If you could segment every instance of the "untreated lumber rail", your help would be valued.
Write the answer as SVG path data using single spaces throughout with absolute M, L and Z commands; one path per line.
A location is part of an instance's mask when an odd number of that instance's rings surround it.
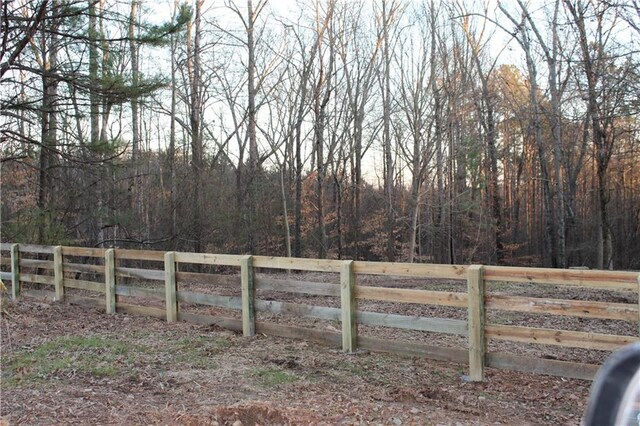
M 11 297 L 34 296 L 104 306 L 107 313 L 125 312 L 163 318 L 170 322 L 181 320 L 203 324 L 214 324 L 242 332 L 247 336 L 260 333 L 327 343 L 351 352 L 359 348 L 418 356 L 469 364 L 469 379 L 476 381 L 483 380 L 485 367 L 492 367 L 586 379 L 593 378 L 598 365 L 527 357 L 503 353 L 487 352 L 487 339 L 612 351 L 635 340 L 639 337 L 487 323 L 486 310 L 500 310 L 532 314 L 556 315 L 640 323 L 639 303 L 624 303 L 532 297 L 488 293 L 486 283 L 502 282 L 579 287 L 639 293 L 640 276 L 637 272 L 550 269 L 471 265 L 439 265 L 295 258 L 77 247 L 0 243 L 0 280 L 12 282 Z M 424 343 L 379 339 L 358 334 L 358 325 L 452 334 L 467 337 L 468 348 L 440 347 Z M 441 306 L 466 310 L 466 320 L 379 313 L 357 310 L 361 300 Z M 357 276 L 380 275 L 392 277 L 438 278 L 458 281 L 461 285 L 459 291 L 441 291 L 358 285 Z M 339 321 L 343 330 L 336 332 L 265 322 L 257 319 L 256 312 Z M 340 299 L 339 308 L 256 298 L 257 289 Z M 337 282 L 312 282 L 257 273 L 261 269 L 293 270 L 333 273 Z M 210 306 L 240 311 L 241 319 L 180 311 L 180 304 Z M 208 294 L 180 289 L 180 282 L 215 283 L 216 287 L 239 291 L 239 296 Z M 182 271 L 179 264 L 196 264 L 226 267 L 240 271 L 236 276 Z M 121 297 L 150 299 L 165 304 L 164 308 L 123 303 Z M 163 287 L 143 287 L 127 284 L 126 279 L 135 279 L 153 283 L 163 283 Z M 80 298 L 65 289 L 77 289 L 104 296 L 100 298 Z M 47 286 L 54 291 L 21 289 L 21 282 Z M 122 266 L 123 260 L 155 265 L 147 268 Z

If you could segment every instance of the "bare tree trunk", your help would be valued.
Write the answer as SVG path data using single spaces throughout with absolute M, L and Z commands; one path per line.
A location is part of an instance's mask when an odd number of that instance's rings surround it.
M 391 122 L 391 100 L 390 73 L 391 59 L 390 61 L 389 30 L 390 21 L 392 15 L 397 12 L 395 4 L 392 4 L 389 11 L 388 8 L 387 0 L 382 0 L 382 6 L 383 56 L 384 68 L 382 93 L 383 99 L 383 135 L 384 169 L 385 217 L 385 231 L 387 235 L 386 248 L 386 259 L 391 262 L 395 260 L 395 238 L 394 231 L 395 221 L 393 204 L 394 168 L 391 145 L 390 120 Z
M 133 176 L 131 200 L 132 202 L 131 206 L 137 214 L 138 219 L 142 214 L 142 192 L 139 165 L 138 167 L 140 144 L 140 131 L 138 101 L 137 97 L 133 96 L 130 103 L 131 107 L 132 129 L 132 143 L 131 160 L 133 164 Z M 131 58 L 132 85 L 135 91 L 138 84 L 139 76 L 138 53 L 138 48 L 136 40 L 136 23 L 139 4 L 139 0 L 132 0 L 130 10 L 128 33 L 130 54 Z
M 611 154 L 611 145 L 608 143 L 598 98 L 598 93 L 601 89 L 597 86 L 601 77 L 596 62 L 600 61 L 603 54 L 604 47 L 601 43 L 603 39 L 598 40 L 599 44 L 594 47 L 588 41 L 585 25 L 585 8 L 579 1 L 577 7 L 568 0 L 563 1 L 568 9 L 577 28 L 584 72 L 587 80 L 587 101 L 592 129 L 592 139 L 594 147 L 597 171 L 599 219 L 597 268 L 602 269 L 613 269 L 613 251 L 612 236 L 608 216 L 609 195 L 607 191 L 607 170 Z M 597 13 L 598 31 L 602 30 L 602 16 Z
M 315 117 L 314 134 L 316 161 L 316 215 L 318 239 L 318 257 L 322 259 L 327 257 L 328 245 L 325 221 L 324 196 L 324 186 L 326 174 L 325 168 L 324 147 L 325 142 L 324 135 L 326 120 L 326 110 L 333 90 L 332 83 L 332 78 L 334 70 L 334 46 L 332 32 L 329 31 L 330 42 L 329 47 L 329 63 L 326 75 L 322 58 L 322 40 L 325 29 L 333 13 L 334 3 L 330 1 L 323 26 L 320 17 L 319 5 L 316 1 L 316 43 L 317 47 L 316 54 L 318 59 L 319 73 L 318 80 L 315 86 L 314 101 L 314 113 Z M 324 94 L 321 92 L 324 85 Z
M 285 178 L 285 168 L 281 166 L 280 175 L 280 182 L 282 201 L 284 221 L 285 233 L 285 241 L 286 253 L 287 257 L 291 257 L 292 253 L 291 246 L 290 227 L 289 225 L 288 210 L 286 193 Z
M 546 43 L 545 39 L 539 31 L 535 22 L 528 11 L 522 0 L 517 1 L 523 13 L 523 18 L 527 20 L 544 52 L 549 72 L 548 77 L 551 107 L 550 118 L 552 130 L 554 169 L 556 178 L 555 189 L 557 198 L 556 213 L 556 228 L 554 232 L 556 253 L 552 263 L 562 268 L 567 267 L 566 242 L 566 209 L 564 185 L 565 180 L 563 167 L 562 138 L 561 121 L 560 94 L 558 86 L 557 61 L 559 44 L 558 37 L 558 16 L 560 0 L 555 0 L 552 27 L 552 45 L 551 50 Z M 535 65 L 533 59 L 529 57 L 530 67 Z M 528 57 L 532 55 L 527 52 Z
M 38 222 L 38 243 L 46 244 L 45 232 L 52 219 L 51 193 L 53 180 L 51 174 L 55 159 L 55 151 L 57 147 L 57 139 L 58 79 L 53 75 L 56 71 L 57 64 L 58 42 L 57 34 L 58 22 L 52 19 L 49 25 L 50 36 L 47 44 L 46 32 L 42 35 L 42 85 L 43 89 L 41 135 L 42 141 L 39 160 L 38 191 L 37 205 L 41 216 Z M 51 4 L 51 16 L 57 15 L 59 5 L 57 0 Z
M 248 222 L 248 252 L 253 253 L 256 249 L 256 229 L 255 225 L 256 217 L 256 195 L 257 197 L 256 181 L 258 172 L 258 151 L 256 131 L 256 108 L 255 99 L 256 95 L 255 82 L 255 53 L 254 28 L 256 17 L 253 7 L 252 0 L 247 0 L 247 26 L 248 70 L 248 127 L 249 151 L 249 167 L 247 183 L 248 187 L 246 192 L 248 196 L 247 202 Z
M 545 254 L 544 258 L 548 258 L 552 267 L 564 267 L 563 260 L 564 254 L 558 257 L 559 244 L 556 243 L 556 227 L 552 211 L 552 198 L 550 186 L 550 177 L 547 165 L 547 159 L 546 142 L 543 137 L 541 120 L 540 103 L 538 99 L 537 68 L 531 50 L 531 41 L 527 32 L 524 31 L 515 38 L 524 50 L 529 78 L 529 96 L 531 107 L 533 111 L 531 122 L 534 132 L 534 138 L 538 153 L 540 167 L 546 228 L 544 235 Z M 518 1 L 523 10 L 522 22 L 517 21 L 501 4 L 499 8 L 515 26 L 524 26 L 524 20 L 527 14 L 522 3 Z M 563 232 L 562 244 L 564 247 L 564 229 Z M 564 209 L 562 209 L 562 215 L 564 218 Z M 559 179 L 558 174 L 555 179 Z
M 481 62 L 478 42 L 471 33 L 468 26 L 468 18 L 465 18 L 464 29 L 467 39 L 473 51 L 473 59 L 481 83 L 479 105 L 479 114 L 481 118 L 481 124 L 484 134 L 484 138 L 487 150 L 488 162 L 487 168 L 488 178 L 488 196 L 493 228 L 493 237 L 496 260 L 497 264 L 502 264 L 504 260 L 504 247 L 503 224 L 500 198 L 500 192 L 498 183 L 497 138 L 496 123 L 494 107 L 495 100 L 489 86 L 489 78 L 492 68 L 488 72 L 484 72 Z
M 201 9 L 203 0 L 197 0 L 196 4 L 194 24 L 195 24 L 194 35 L 192 35 L 192 28 L 191 23 L 188 27 L 187 36 L 188 47 L 193 42 L 192 50 L 188 54 L 188 70 L 190 81 L 190 121 L 191 133 L 193 202 L 192 211 L 192 217 L 194 252 L 201 252 L 202 248 L 202 208 L 201 201 L 203 162 L 203 150 L 200 118 L 202 113 L 201 108 L 201 87 L 200 74 L 201 70 L 200 61 L 200 47 L 201 33 L 200 29 L 201 19 Z
M 98 93 L 98 72 L 99 68 L 98 59 L 98 42 L 97 19 L 96 2 L 93 0 L 88 0 L 89 28 L 88 37 L 89 35 L 89 82 L 90 112 L 90 141 L 92 145 L 97 145 L 100 137 L 100 103 Z
M 176 140 L 176 110 L 177 102 L 176 98 L 177 94 L 176 65 L 177 36 L 174 34 L 171 35 L 171 96 L 170 129 L 170 140 L 169 145 L 168 160 L 170 171 L 170 187 L 169 210 L 171 217 L 171 224 L 170 249 L 175 250 L 177 247 L 176 241 L 177 231 L 177 217 L 175 200 L 176 194 L 176 170 L 175 158 L 176 148 L 175 144 Z M 178 0 L 174 1 L 174 20 L 179 6 Z

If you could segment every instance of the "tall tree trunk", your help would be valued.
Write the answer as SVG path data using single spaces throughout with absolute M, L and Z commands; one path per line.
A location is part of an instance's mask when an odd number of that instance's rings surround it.
M 500 192 L 498 182 L 497 135 L 494 105 L 495 100 L 489 85 L 489 80 L 493 67 L 488 72 L 483 69 L 480 56 L 479 43 L 470 32 L 468 17 L 466 17 L 463 28 L 468 42 L 473 52 L 473 59 L 481 84 L 478 106 L 478 113 L 481 118 L 480 123 L 483 131 L 487 157 L 488 202 L 492 220 L 493 234 L 493 241 L 496 263 L 501 264 L 504 260 L 504 239 Z
M 256 239 L 257 227 L 255 226 L 256 216 L 257 182 L 259 170 L 258 169 L 259 164 L 257 138 L 256 130 L 257 126 L 256 107 L 255 100 L 256 96 L 255 79 L 255 67 L 256 69 L 255 54 L 254 27 L 257 16 L 254 12 L 252 0 L 247 0 L 247 26 L 248 72 L 248 80 L 247 84 L 248 94 L 248 109 L 247 113 L 248 123 L 249 157 L 249 169 L 247 177 L 247 204 L 246 208 L 248 216 L 247 226 L 248 236 L 248 245 L 247 249 L 250 254 L 256 251 Z
M 88 34 L 89 40 L 89 75 L 90 119 L 90 141 L 93 146 L 98 144 L 100 136 L 100 101 L 98 93 L 98 89 L 99 79 L 98 74 L 99 70 L 98 55 L 98 48 L 97 13 L 95 0 L 88 0 L 89 28 Z
M 192 217 L 194 252 L 202 252 L 202 207 L 201 199 L 202 183 L 203 161 L 203 151 L 201 129 L 201 87 L 200 74 L 201 70 L 200 59 L 200 51 L 201 33 L 200 29 L 201 19 L 201 9 L 203 0 L 197 0 L 196 4 L 193 35 L 191 25 L 188 26 L 188 46 L 193 46 L 191 52 L 188 52 L 188 71 L 190 79 L 190 122 L 191 132 L 193 203 L 192 210 Z
M 168 157 L 170 181 L 170 188 L 169 209 L 171 225 L 170 238 L 170 249 L 174 251 L 177 247 L 176 241 L 177 231 L 177 215 L 175 199 L 176 195 L 176 166 L 175 161 L 176 145 L 176 114 L 177 98 L 176 59 L 176 53 L 178 40 L 176 35 L 172 33 L 171 38 L 171 96 L 170 129 L 170 137 Z M 179 5 L 178 0 L 174 1 L 174 20 L 177 13 Z
M 292 256 L 291 244 L 290 229 L 288 214 L 287 197 L 286 193 L 285 178 L 285 168 L 286 167 L 282 166 L 280 172 L 280 183 L 282 200 L 283 214 L 284 218 L 285 236 L 285 244 L 287 258 Z
M 41 215 L 38 222 L 38 234 L 37 239 L 40 244 L 46 244 L 46 230 L 53 219 L 52 214 L 51 195 L 53 180 L 51 174 L 55 159 L 55 151 L 57 147 L 57 138 L 58 80 L 55 76 L 57 64 L 58 42 L 57 32 L 58 22 L 52 19 L 48 26 L 49 38 L 47 43 L 47 34 L 43 31 L 42 44 L 42 58 L 43 62 L 42 79 L 43 101 L 42 99 L 41 134 L 42 141 L 39 160 L 38 194 L 37 203 L 38 209 Z M 51 5 L 51 16 L 57 16 L 59 6 L 58 1 L 54 0 Z
M 142 193 L 140 171 L 138 166 L 140 143 L 140 130 L 139 119 L 138 100 L 135 95 L 131 100 L 132 143 L 131 160 L 133 164 L 133 174 L 131 207 L 137 214 L 138 219 L 142 214 Z M 136 23 L 139 4 L 139 0 L 132 0 L 130 10 L 128 33 L 129 41 L 129 46 L 131 61 L 132 85 L 136 91 L 139 79 L 138 48 L 136 38 Z
M 597 268 L 602 269 L 613 269 L 613 252 L 612 236 L 607 212 L 609 201 L 609 196 L 607 186 L 607 171 L 611 153 L 611 147 L 607 142 L 607 137 L 600 108 L 598 96 L 600 89 L 598 85 L 601 76 L 595 63 L 602 59 L 604 46 L 600 44 L 594 47 L 588 41 L 585 25 L 585 10 L 580 1 L 577 7 L 568 0 L 563 1 L 568 9 L 578 30 L 579 42 L 582 55 L 582 62 L 587 84 L 587 102 L 592 128 L 592 139 L 594 147 L 597 172 L 599 219 Z M 601 20 L 602 16 L 598 15 L 596 19 Z M 597 28 L 601 28 L 600 22 Z
M 558 260 L 558 249 L 556 227 L 553 214 L 553 203 L 550 185 L 551 179 L 548 171 L 547 160 L 547 146 L 542 134 L 541 111 L 540 103 L 538 97 L 537 70 L 536 64 L 532 54 L 531 41 L 527 32 L 524 32 L 516 38 L 523 49 L 525 54 L 527 70 L 529 75 L 529 99 L 531 108 L 533 112 L 531 120 L 531 124 L 533 128 L 535 144 L 537 149 L 540 168 L 543 197 L 543 203 L 546 231 L 543 235 L 545 249 L 543 259 L 548 259 L 552 267 L 565 266 Z M 526 18 L 524 6 L 519 0 L 518 1 L 523 10 L 522 22 L 517 21 L 502 5 L 499 6 L 501 10 L 515 26 L 523 26 Z M 563 233 L 562 243 L 564 246 L 564 230 Z
M 332 79 L 334 64 L 334 48 L 332 32 L 329 32 L 330 41 L 329 48 L 329 62 L 328 69 L 325 76 L 325 69 L 322 60 L 322 40 L 327 21 L 329 21 L 333 12 L 333 1 L 329 5 L 329 9 L 325 18 L 325 23 L 323 26 L 320 18 L 318 1 L 316 4 L 316 56 L 318 59 L 319 73 L 318 80 L 315 86 L 314 99 L 314 113 L 315 117 L 314 136 L 316 159 L 316 213 L 318 244 L 318 257 L 322 259 L 327 257 L 328 245 L 325 221 L 324 196 L 324 188 L 326 173 L 325 169 L 324 146 L 324 133 L 326 121 L 326 111 L 332 91 Z
M 490 205 L 494 228 L 494 239 L 497 264 L 502 264 L 504 260 L 503 225 L 498 178 L 497 155 L 496 143 L 497 141 L 497 134 L 495 126 L 495 121 L 493 101 L 488 86 L 486 79 L 483 83 L 482 93 L 484 101 L 486 132 L 485 136 L 489 163 L 489 189 Z
M 391 61 L 389 41 L 389 28 L 391 16 L 394 12 L 394 5 L 391 5 L 391 10 L 387 10 L 389 6 L 387 0 L 383 0 L 382 4 L 383 46 L 383 55 L 384 67 L 382 95 L 383 97 L 383 130 L 384 174 L 385 214 L 385 231 L 387 235 L 386 248 L 386 259 L 391 262 L 395 260 L 395 242 L 394 227 L 395 223 L 393 202 L 394 202 L 393 192 L 394 180 L 394 168 L 391 145 L 391 134 L 390 130 L 391 112 L 391 101 L 390 72 Z
M 555 0 L 552 24 L 552 46 L 549 48 L 531 15 L 528 11 L 522 0 L 517 1 L 523 13 L 523 18 L 527 20 L 544 52 L 548 68 L 548 78 L 550 97 L 550 119 L 552 131 L 553 151 L 553 162 L 555 174 L 555 189 L 557 200 L 555 211 L 556 228 L 553 234 L 555 243 L 553 245 L 556 250 L 552 263 L 562 268 L 567 267 L 566 242 L 566 208 L 564 184 L 565 184 L 564 170 L 562 166 L 563 161 L 561 120 L 560 93 L 558 86 L 557 63 L 559 45 L 558 30 L 558 17 L 560 0 Z M 527 51 L 529 67 L 535 67 L 535 63 L 531 56 L 529 42 L 527 37 L 524 33 L 522 38 L 526 38 L 527 46 L 523 46 Z

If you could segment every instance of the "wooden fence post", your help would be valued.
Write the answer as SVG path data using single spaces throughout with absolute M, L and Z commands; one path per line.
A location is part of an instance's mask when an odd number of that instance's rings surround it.
M 484 376 L 485 356 L 486 346 L 484 329 L 485 327 L 485 311 L 484 302 L 485 288 L 483 276 L 483 265 L 471 265 L 468 269 L 468 275 L 467 279 L 468 289 L 468 336 L 469 358 L 469 377 L 471 381 L 484 381 Z
M 241 284 L 242 306 L 242 318 L 243 336 L 248 337 L 255 335 L 255 309 L 254 302 L 255 298 L 254 277 L 252 262 L 252 256 L 245 256 L 240 259 L 241 271 Z
M 53 248 L 54 275 L 55 297 L 55 301 L 64 301 L 64 282 L 63 265 L 63 261 L 62 246 L 57 246 Z
M 342 336 L 342 341 L 343 351 L 351 353 L 355 351 L 357 347 L 357 318 L 356 320 L 357 307 L 355 295 L 355 285 L 356 281 L 353 266 L 353 260 L 343 261 L 341 265 L 340 276 L 341 300 Z
M 116 314 L 116 286 L 115 263 L 115 249 L 107 249 L 105 252 L 105 287 L 106 309 L 107 314 Z
M 164 258 L 165 287 L 166 297 L 166 316 L 167 322 L 176 322 L 178 315 L 178 305 L 176 291 L 177 291 L 175 269 L 175 252 L 166 252 Z
M 17 299 L 20 293 L 20 280 L 19 249 L 19 245 L 14 243 L 11 247 L 11 259 L 12 281 L 12 298 Z
M 637 279 L 638 285 L 638 311 L 639 315 L 638 320 L 639 336 L 640 334 L 640 274 L 639 274 Z

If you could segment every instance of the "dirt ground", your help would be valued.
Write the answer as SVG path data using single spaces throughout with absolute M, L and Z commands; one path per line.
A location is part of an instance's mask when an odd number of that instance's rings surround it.
M 339 350 L 305 342 L 259 335 L 249 339 L 217 327 L 191 325 L 184 322 L 169 324 L 161 320 L 124 314 L 108 315 L 102 311 L 65 303 L 51 303 L 24 298 L 17 304 L 5 301 L 1 323 L 2 375 L 0 407 L 1 423 L 32 425 L 92 424 L 143 425 L 366 424 L 408 425 L 413 424 L 578 424 L 586 405 L 591 382 L 488 369 L 485 383 L 469 383 L 462 380 L 467 367 L 456 364 L 370 352 L 344 354 Z

